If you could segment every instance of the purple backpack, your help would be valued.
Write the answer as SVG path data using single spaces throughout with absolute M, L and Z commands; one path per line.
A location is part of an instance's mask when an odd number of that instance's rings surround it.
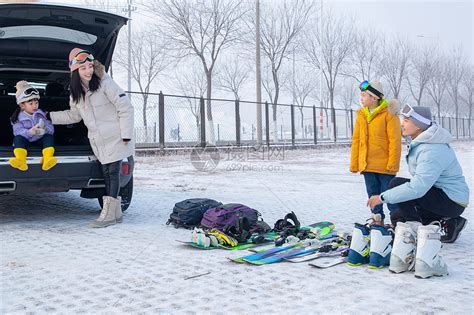
M 230 204 L 226 204 L 213 208 L 208 209 L 204 214 L 201 225 L 206 228 L 215 228 L 227 234 L 230 234 L 241 240 L 250 237 L 251 232 L 258 232 L 261 228 L 259 218 L 261 215 L 258 211 L 242 204 L 232 203 Z

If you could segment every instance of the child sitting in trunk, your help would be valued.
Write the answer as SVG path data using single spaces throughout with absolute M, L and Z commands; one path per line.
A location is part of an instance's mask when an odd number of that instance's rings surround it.
M 36 146 L 40 146 L 43 148 L 42 152 L 43 156 L 42 161 L 42 168 L 45 172 L 57 164 L 57 160 L 54 156 L 54 136 L 53 138 L 54 128 L 50 120 L 46 119 L 46 115 L 39 107 L 39 101 L 40 97 L 39 92 L 25 81 L 19 81 L 16 85 L 16 101 L 19 106 L 10 118 L 13 128 L 14 138 L 13 140 L 15 157 L 9 160 L 11 166 L 25 172 L 29 168 L 26 162 L 27 154 L 27 147 Z

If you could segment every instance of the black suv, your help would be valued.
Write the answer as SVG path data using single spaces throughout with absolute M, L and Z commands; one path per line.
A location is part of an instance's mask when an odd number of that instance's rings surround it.
M 57 111 L 69 109 L 69 96 L 68 87 L 70 75 L 68 65 L 68 56 L 71 49 L 77 47 L 89 50 L 108 70 L 120 28 L 127 23 L 127 18 L 118 15 L 76 7 L 44 4 L 0 4 L 0 194 L 24 194 L 51 192 L 65 192 L 71 190 L 81 190 L 81 196 L 87 198 L 98 198 L 100 203 L 105 192 L 103 177 L 99 163 L 93 153 L 87 135 L 87 129 L 82 122 L 70 125 L 56 125 L 54 135 L 57 165 L 48 171 L 42 171 L 40 163 L 41 149 L 29 149 L 27 162 L 30 168 L 24 172 L 11 167 L 8 161 L 13 155 L 13 133 L 9 118 L 17 106 L 15 96 L 15 85 L 17 81 L 26 80 L 40 91 L 40 107 L 45 111 Z M 123 161 L 121 179 L 122 208 L 126 211 L 131 201 L 133 190 L 133 157 Z

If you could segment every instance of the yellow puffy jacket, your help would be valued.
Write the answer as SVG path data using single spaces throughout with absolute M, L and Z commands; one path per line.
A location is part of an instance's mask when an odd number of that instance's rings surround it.
M 399 107 L 397 100 L 386 101 L 384 98 L 380 104 L 371 114 L 365 106 L 356 112 L 357 117 L 352 140 L 350 172 L 370 172 L 395 175 L 399 170 L 401 150 L 401 135 L 400 118 L 398 117 Z

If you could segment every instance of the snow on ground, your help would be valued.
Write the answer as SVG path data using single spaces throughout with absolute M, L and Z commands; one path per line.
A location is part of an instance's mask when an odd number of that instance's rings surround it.
M 99 214 L 97 201 L 80 199 L 77 193 L 65 193 L 40 196 L 0 196 L 0 314 L 49 313 L 101 313 L 187 314 L 218 313 L 300 314 L 308 313 L 473 313 L 473 249 L 472 206 L 463 214 L 469 221 L 457 243 L 444 245 L 441 253 L 449 267 L 450 276 L 422 280 L 414 278 L 413 273 L 392 274 L 386 269 L 379 270 L 341 265 L 320 271 L 305 264 L 282 263 L 263 266 L 238 265 L 228 261 L 225 257 L 236 257 L 248 252 L 217 250 L 209 251 L 195 250 L 181 245 L 174 240 L 188 240 L 191 232 L 164 225 L 175 202 L 188 198 L 206 197 L 225 202 L 241 202 L 259 210 L 270 225 L 290 211 L 295 211 L 301 222 L 306 223 L 328 220 L 335 222 L 339 231 L 351 231 L 353 222 L 365 220 L 371 213 L 365 206 L 366 195 L 362 176 L 348 173 L 350 148 L 335 148 L 278 152 L 272 159 L 256 160 L 254 154 L 248 160 L 245 150 L 241 155 L 222 153 L 219 165 L 214 172 L 199 172 L 192 166 L 189 156 L 137 157 L 134 198 L 122 224 L 104 229 L 90 229 L 87 224 Z M 454 145 L 471 189 L 474 182 L 473 170 L 474 150 L 471 142 L 459 142 Z M 400 175 L 408 175 L 404 159 Z M 185 278 L 208 272 L 209 274 L 190 279 Z

